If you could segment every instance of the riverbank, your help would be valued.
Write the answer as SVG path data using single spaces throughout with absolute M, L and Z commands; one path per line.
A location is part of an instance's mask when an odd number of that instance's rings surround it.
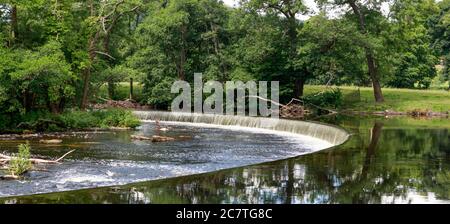
M 404 89 L 384 88 L 382 89 L 385 100 L 383 103 L 376 103 L 374 100 L 372 88 L 368 87 L 338 86 L 343 95 L 343 103 L 339 110 L 348 112 L 372 114 L 389 115 L 405 115 L 418 116 L 435 115 L 444 116 L 449 114 L 450 108 L 450 92 L 442 90 L 424 90 Z M 305 94 L 311 94 L 325 90 L 326 86 L 308 85 L 305 88 Z
M 385 102 L 381 103 L 375 103 L 373 95 L 373 89 L 370 87 L 338 86 L 343 95 L 343 104 L 338 110 L 356 114 L 400 115 L 421 116 L 448 116 L 450 109 L 450 92 L 443 90 L 428 90 L 406 89 L 382 88 L 384 94 Z M 117 99 L 126 99 L 129 95 L 129 83 L 119 83 L 116 89 Z M 306 85 L 304 91 L 305 95 L 316 93 L 324 90 L 328 87 L 321 85 Z M 142 90 L 143 86 L 139 83 L 136 83 L 134 89 L 134 99 L 139 102 L 143 99 Z M 103 86 L 100 89 L 101 96 L 107 98 L 107 86 Z
M 36 112 L 10 117 L 10 122 L 2 124 L 0 130 L 0 134 L 5 134 L 32 135 L 38 133 L 60 132 L 75 131 L 86 131 L 104 129 L 134 128 L 140 125 L 140 121 L 134 116 L 130 110 L 116 108 L 114 109 L 109 109 L 88 111 L 70 110 L 60 114 L 54 114 L 47 112 Z

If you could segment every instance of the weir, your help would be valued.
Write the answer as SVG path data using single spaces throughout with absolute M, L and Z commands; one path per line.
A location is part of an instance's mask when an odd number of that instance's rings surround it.
M 280 119 L 261 117 L 235 116 L 210 114 L 188 113 L 177 112 L 157 111 L 134 111 L 134 113 L 140 120 L 154 120 L 179 122 L 202 123 L 209 124 L 231 126 L 239 126 L 253 128 L 259 128 L 271 130 L 287 132 L 304 135 L 323 140 L 335 145 L 343 144 L 349 137 L 349 133 L 341 128 L 314 122 L 310 122 L 294 120 Z

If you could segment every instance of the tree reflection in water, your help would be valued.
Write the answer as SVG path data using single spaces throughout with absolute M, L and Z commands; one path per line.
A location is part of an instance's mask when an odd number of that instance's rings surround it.
M 450 141 L 449 126 L 430 128 L 409 125 L 401 119 L 396 120 L 370 119 L 341 119 L 336 122 L 355 133 L 350 140 L 343 145 L 317 153 L 296 158 L 209 173 L 129 185 L 120 187 L 111 187 L 29 196 L 0 199 L 4 203 L 121 203 L 287 203 L 398 203 L 421 202 L 450 202 Z

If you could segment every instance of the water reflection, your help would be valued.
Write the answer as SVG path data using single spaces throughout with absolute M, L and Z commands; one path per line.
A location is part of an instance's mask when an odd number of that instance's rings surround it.
M 413 124 L 407 119 L 390 120 L 382 119 L 348 119 L 338 118 L 338 123 L 355 133 L 349 141 L 341 146 L 321 152 L 292 159 L 186 177 L 155 181 L 118 187 L 111 187 L 41 195 L 10 198 L 0 200 L 5 203 L 155 203 L 321 203 L 450 203 L 450 128 L 448 120 L 442 120 L 439 127 L 434 126 L 426 128 L 422 125 Z

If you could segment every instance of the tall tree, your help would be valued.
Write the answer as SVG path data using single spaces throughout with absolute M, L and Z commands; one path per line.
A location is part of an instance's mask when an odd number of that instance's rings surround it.
M 391 64 L 393 64 L 393 74 L 388 79 L 387 85 L 399 88 L 428 88 L 431 83 L 432 78 L 436 77 L 436 71 L 435 66 L 438 62 L 431 47 L 431 38 L 427 31 L 427 22 L 430 17 L 438 11 L 437 7 L 434 0 L 403 0 L 394 2 L 390 11 L 391 29 L 388 33 L 389 35 L 388 39 L 394 40 L 390 47 L 396 50 L 392 52 Z
M 301 24 L 297 16 L 304 15 L 307 11 L 307 7 L 304 5 L 302 0 L 242 0 L 241 4 L 245 7 L 267 14 L 274 14 L 284 18 L 283 21 L 283 27 L 285 36 L 288 60 L 286 67 L 285 74 L 293 78 L 294 86 L 294 97 L 298 97 L 302 96 L 305 82 L 310 75 L 305 71 L 298 70 L 295 65 L 297 53 L 298 35 L 298 30 Z
M 83 84 L 82 97 L 80 106 L 83 110 L 87 106 L 89 93 L 89 89 L 92 70 L 92 67 L 98 55 L 104 55 L 111 58 L 109 54 L 100 50 L 99 44 L 102 40 L 102 35 L 103 37 L 104 44 L 108 45 L 109 36 L 117 23 L 118 20 L 126 13 L 136 10 L 139 6 L 136 2 L 121 0 L 113 0 L 98 2 L 94 2 L 93 0 L 89 0 L 88 3 L 89 15 L 87 23 L 90 31 L 87 44 L 88 60 L 89 64 L 83 69 Z
M 442 59 L 444 67 L 443 72 L 444 77 L 449 83 L 448 87 L 450 90 L 450 0 L 444 0 L 438 3 L 439 11 L 435 13 L 435 15 L 430 18 L 429 23 L 429 31 L 432 37 L 433 41 L 432 47 L 436 50 L 437 53 Z
M 381 5 L 384 1 L 382 0 L 372 1 L 346 0 L 317 0 L 322 5 L 329 5 L 349 7 L 354 15 L 359 26 L 359 32 L 364 36 L 365 41 L 362 45 L 365 52 L 366 61 L 367 61 L 368 72 L 371 79 L 374 93 L 375 101 L 378 102 L 383 102 L 384 99 L 381 88 L 380 77 L 377 60 L 370 42 L 371 33 L 368 27 L 367 19 L 371 11 L 378 11 L 381 9 Z

